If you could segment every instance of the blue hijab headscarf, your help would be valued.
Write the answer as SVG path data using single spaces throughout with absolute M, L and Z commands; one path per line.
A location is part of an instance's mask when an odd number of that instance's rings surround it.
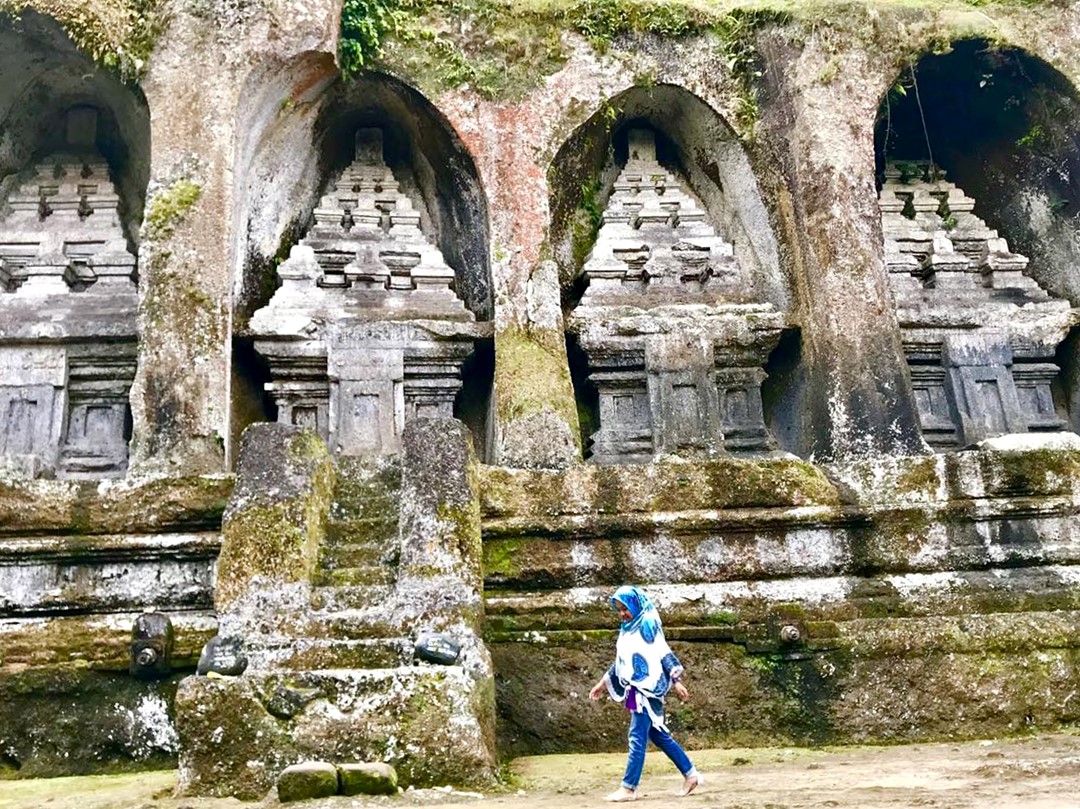
M 620 587 L 610 599 L 612 609 L 617 610 L 616 604 L 620 602 L 631 614 L 631 620 L 622 622 L 620 628 L 623 633 L 640 632 L 644 640 L 648 643 L 652 643 L 661 627 L 659 614 L 646 594 L 634 586 L 626 585 Z

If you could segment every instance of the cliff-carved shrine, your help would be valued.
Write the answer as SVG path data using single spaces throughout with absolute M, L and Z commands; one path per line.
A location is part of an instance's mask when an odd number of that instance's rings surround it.
M 355 76 L 340 70 L 357 46 L 334 3 L 161 8 L 118 0 L 117 25 L 33 1 L 16 19 L 0 13 L 0 779 L 177 765 L 184 791 L 262 799 L 286 767 L 307 759 L 393 763 L 403 785 L 490 785 L 508 755 L 622 749 L 625 717 L 585 702 L 588 685 L 606 667 L 616 626 L 607 596 L 625 581 L 643 585 L 662 610 L 667 636 L 697 683 L 695 702 L 669 719 L 690 745 L 896 742 L 985 737 L 1076 722 L 1080 669 L 1080 276 L 1079 49 L 1068 6 L 987 5 L 952 16 L 935 4 L 795 7 L 790 14 L 640 9 L 609 32 L 584 10 L 478 7 L 403 6 Z

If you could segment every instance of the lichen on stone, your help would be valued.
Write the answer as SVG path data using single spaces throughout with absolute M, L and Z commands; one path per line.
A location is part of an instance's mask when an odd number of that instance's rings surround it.
M 145 239 L 152 241 L 159 241 L 169 238 L 175 229 L 185 218 L 190 210 L 198 201 L 203 190 L 200 185 L 186 178 L 180 178 L 165 188 L 158 190 L 150 199 L 144 220 L 142 234 Z
M 580 432 L 578 428 L 577 409 L 565 353 L 565 346 L 560 343 L 557 347 L 543 343 L 544 336 L 538 337 L 520 328 L 511 327 L 496 333 L 496 374 L 497 404 L 499 420 L 504 424 L 538 414 L 546 410 L 552 412 L 569 427 L 576 445 L 580 452 Z

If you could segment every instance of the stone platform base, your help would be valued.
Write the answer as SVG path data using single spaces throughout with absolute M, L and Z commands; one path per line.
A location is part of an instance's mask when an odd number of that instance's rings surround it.
M 281 770 L 303 760 L 322 760 L 337 764 L 364 761 L 386 761 L 396 767 L 402 785 L 491 784 L 496 764 L 492 756 L 491 680 L 477 681 L 461 667 L 406 666 L 394 669 L 281 672 L 217 679 L 193 676 L 181 682 L 177 696 L 178 730 L 181 738 L 180 787 L 185 793 L 258 799 L 272 789 Z

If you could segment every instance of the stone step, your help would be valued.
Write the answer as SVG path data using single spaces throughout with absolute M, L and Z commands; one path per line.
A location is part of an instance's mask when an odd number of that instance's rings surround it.
M 405 782 L 421 787 L 460 782 L 463 777 L 482 783 L 489 782 L 495 764 L 486 731 L 491 728 L 491 717 L 486 715 L 490 699 L 483 690 L 489 686 L 461 666 L 408 665 L 376 669 L 277 670 L 234 678 L 187 677 L 180 684 L 177 697 L 178 710 L 193 718 L 185 727 L 185 754 L 192 763 L 192 783 L 202 792 L 220 788 L 224 780 L 230 789 L 244 789 L 254 800 L 270 791 L 283 758 L 342 762 L 371 749 L 397 767 Z M 285 686 L 299 697 L 289 720 L 266 711 L 265 695 Z M 318 710 L 305 710 L 303 699 L 314 693 L 323 703 Z M 224 773 L 220 763 L 229 752 L 241 764 Z M 236 738 L 257 740 L 248 747 L 232 749 Z M 247 720 L 239 738 L 235 731 L 238 714 Z M 225 742 L 215 736 L 218 726 L 226 729 Z M 386 744 L 391 737 L 395 741 L 392 750 Z
M 397 539 L 398 520 L 396 514 L 391 518 L 332 519 L 327 521 L 325 545 L 372 543 L 381 545 L 391 541 L 396 543 Z
M 312 594 L 311 605 L 315 610 L 328 613 L 355 610 L 367 610 L 379 605 L 386 605 L 393 596 L 394 588 L 392 584 L 368 584 L 362 585 L 335 587 L 316 587 Z
M 400 488 L 400 466 L 396 459 L 378 459 L 338 458 L 338 478 L 330 514 L 332 520 L 342 520 L 380 518 L 392 520 L 396 526 Z
M 398 516 L 398 493 L 394 492 L 384 495 L 364 498 L 343 495 L 340 491 L 336 489 L 333 502 L 330 508 L 329 517 L 330 521 L 347 521 L 359 519 L 366 519 L 385 520 L 393 523 L 396 527 Z
M 322 611 L 311 616 L 309 627 L 304 635 L 329 641 L 336 640 L 379 640 L 401 636 L 402 630 L 400 626 L 390 621 L 390 616 L 369 603 L 366 609 L 345 609 L 337 611 Z
M 338 568 L 334 569 L 328 568 L 320 569 L 313 577 L 313 584 L 317 587 L 346 587 L 358 585 L 385 584 L 390 585 L 396 580 L 397 572 L 395 567 L 380 565 L 365 565 Z
M 337 570 L 354 567 L 393 567 L 389 563 L 389 549 L 375 544 L 342 544 L 334 546 L 324 546 L 321 551 L 319 565 L 320 569 L 327 571 Z
M 413 643 L 407 637 L 392 638 L 324 639 L 298 642 L 292 654 L 281 662 L 281 667 L 302 670 L 331 669 L 377 669 L 392 668 L 413 663 Z

